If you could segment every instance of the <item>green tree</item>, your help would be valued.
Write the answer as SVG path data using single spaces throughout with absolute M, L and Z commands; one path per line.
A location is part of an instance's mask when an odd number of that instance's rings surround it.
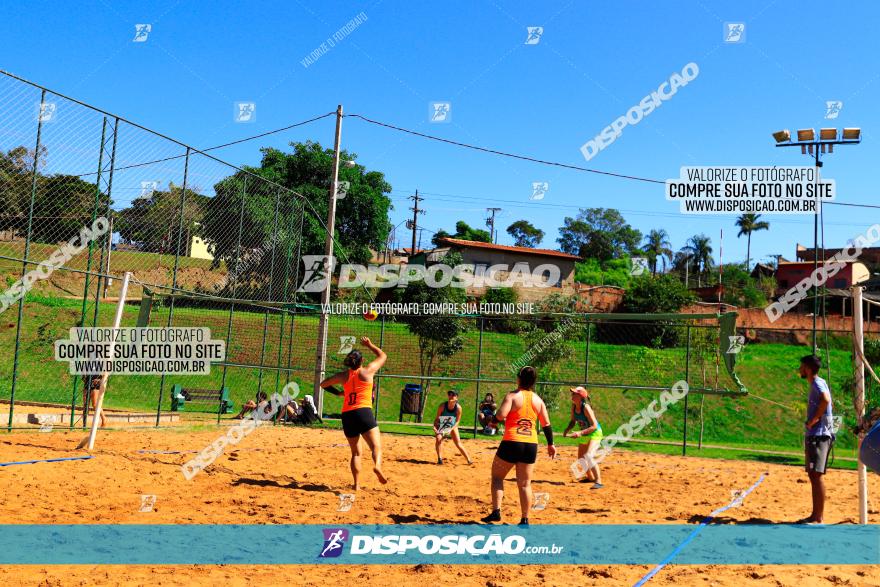
M 76 176 L 66 175 L 52 175 L 39 178 L 34 204 L 34 217 L 32 239 L 43 242 L 57 242 L 69 239 L 78 233 L 83 226 L 91 223 L 91 217 L 95 207 L 96 185 L 86 182 Z M 97 215 L 106 215 L 108 199 L 102 192 L 99 197 Z
M 333 151 L 315 142 L 291 143 L 292 153 L 264 147 L 260 167 L 246 169 L 222 180 L 214 186 L 215 195 L 207 204 L 202 225 L 203 236 L 209 244 L 217 264 L 224 260 L 231 268 L 237 256 L 245 258 L 260 250 L 259 262 L 247 267 L 247 273 L 242 279 L 265 283 L 270 274 L 269 269 L 275 258 L 276 278 L 285 272 L 278 270 L 278 261 L 290 254 L 321 255 L 324 249 L 330 186 L 333 164 Z M 336 254 L 341 262 L 366 264 L 372 256 L 371 250 L 378 250 L 385 246 L 391 227 L 387 214 L 392 207 L 388 194 L 391 190 L 382 173 L 356 165 L 340 167 L 340 182 L 348 182 L 345 197 L 336 199 L 337 211 L 335 228 Z M 237 249 L 239 220 L 243 224 L 241 249 Z M 353 162 L 355 155 L 342 150 L 341 159 Z M 287 187 L 304 197 L 300 197 L 276 186 Z M 277 230 L 275 222 L 276 202 L 278 206 Z
M 441 238 L 451 238 L 472 241 L 491 243 L 492 239 L 488 231 L 480 229 L 473 228 L 464 221 L 458 221 L 455 226 L 456 232 L 451 235 L 442 229 L 437 232 L 431 240 L 436 246 Z
M 434 246 L 440 246 L 440 239 L 451 238 L 454 236 L 442 229 L 435 232 L 431 240 L 431 241 Z
M 633 279 L 625 294 L 621 309 L 628 313 L 674 313 L 697 299 L 674 275 L 662 274 L 654 278 L 642 276 Z
M 506 232 L 514 238 L 515 246 L 534 248 L 541 243 L 545 235 L 544 231 L 537 228 L 526 220 L 518 220 L 507 227 Z
M 768 230 L 770 226 L 768 222 L 758 220 L 761 215 L 749 213 L 750 214 L 744 214 L 738 217 L 735 224 L 739 228 L 738 237 L 745 235 L 747 236 L 747 249 L 746 268 L 748 269 L 750 265 L 750 245 L 752 233 L 763 230 Z
M 192 189 L 187 188 L 184 195 L 182 186 L 177 186 L 172 183 L 167 191 L 155 190 L 151 195 L 134 199 L 129 206 L 118 213 L 118 220 L 113 228 L 127 241 L 136 244 L 142 251 L 174 254 L 181 225 L 181 201 L 182 195 L 184 201 L 182 217 L 183 219 L 181 253 L 186 255 L 187 239 L 196 234 L 200 234 L 200 225 L 204 216 L 204 211 L 209 199 Z M 228 225 L 227 230 L 233 232 Z
M 579 314 L 579 301 L 577 296 L 568 296 L 556 293 L 548 296 L 535 304 L 536 317 L 529 323 L 529 328 L 521 335 L 525 342 L 526 353 L 521 357 L 515 366 L 517 371 L 523 362 L 536 368 L 540 380 L 557 380 L 561 370 L 572 361 L 575 355 L 574 341 L 585 340 L 587 326 Z M 556 409 L 560 403 L 560 390 L 554 387 L 541 389 L 540 394 L 548 405 L 548 409 Z
M 37 166 L 37 173 L 33 208 L 32 239 L 39 242 L 54 243 L 68 240 L 79 233 L 80 229 L 91 222 L 96 203 L 96 186 L 76 176 L 59 174 L 45 175 L 41 172 L 45 165 L 47 150 L 42 146 Z M 18 235 L 26 233 L 34 170 L 34 152 L 20 145 L 4 153 L 0 151 L 0 230 L 11 230 Z M 99 193 L 97 200 L 97 214 L 105 214 L 110 200 L 105 193 Z
M 618 210 L 611 208 L 589 208 L 580 210 L 576 218 L 566 217 L 560 231 L 559 243 L 561 251 L 587 258 L 596 258 L 603 261 L 629 254 L 637 250 L 642 238 L 641 232 L 631 227 L 625 220 Z
M 626 291 L 621 308 L 621 312 L 642 314 L 675 313 L 679 311 L 685 306 L 696 301 L 695 297 L 675 275 L 666 273 L 655 277 L 645 275 L 633 278 L 629 287 Z M 674 321 L 666 322 L 655 321 L 646 323 L 612 322 L 601 322 L 596 325 L 597 341 L 613 344 L 627 344 L 658 348 L 674 346 L 680 342 L 682 334 L 682 326 Z
M 0 230 L 11 230 L 18 234 L 24 232 L 29 206 L 30 191 L 33 165 L 33 151 L 28 151 L 23 145 L 4 152 L 0 151 Z
M 419 363 L 424 397 L 428 397 L 431 384 L 431 377 L 440 360 L 448 359 L 464 348 L 464 334 L 468 328 L 466 319 L 456 316 L 433 314 L 424 315 L 406 314 L 398 319 L 406 324 L 409 331 L 416 336 L 419 350 Z M 409 282 L 406 287 L 396 291 L 397 301 L 404 303 L 426 304 L 459 303 L 465 302 L 465 289 L 450 285 L 440 288 L 429 287 L 424 280 Z M 451 266 L 460 265 L 463 261 L 459 253 L 450 253 L 444 257 L 443 263 Z M 436 280 L 440 280 L 441 275 L 435 275 Z M 428 272 L 432 270 L 430 266 L 426 268 Z
M 685 261 L 692 263 L 698 279 L 698 287 L 701 283 L 700 276 L 707 276 L 714 265 L 712 254 L 711 239 L 704 234 L 699 234 L 691 237 L 681 251 L 685 256 L 689 257 L 689 261 Z
M 723 292 L 722 301 L 734 306 L 751 308 L 767 306 L 768 300 L 761 283 L 750 275 L 744 264 L 730 264 L 724 265 L 722 278 Z M 716 278 L 709 281 L 716 282 Z
M 652 275 L 656 275 L 657 270 L 658 260 L 662 260 L 664 273 L 667 267 L 667 261 L 672 262 L 673 255 L 667 231 L 662 229 L 652 229 L 645 238 L 645 242 L 644 251 L 647 257 L 652 271 Z

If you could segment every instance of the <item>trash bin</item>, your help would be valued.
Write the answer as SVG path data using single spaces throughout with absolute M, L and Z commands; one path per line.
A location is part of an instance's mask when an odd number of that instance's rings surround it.
M 422 393 L 422 389 L 421 385 L 415 384 L 406 384 L 401 394 L 399 420 L 401 423 L 403 415 L 414 415 L 418 417 L 418 422 L 421 422 Z

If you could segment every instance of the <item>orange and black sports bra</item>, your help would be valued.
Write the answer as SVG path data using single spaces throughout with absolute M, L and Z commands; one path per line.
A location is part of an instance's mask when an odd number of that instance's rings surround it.
M 348 379 L 343 385 L 344 392 L 342 412 L 345 412 L 362 408 L 372 408 L 372 398 L 373 382 L 363 381 L 358 377 L 359 369 L 354 370 L 349 370 L 349 375 Z
M 507 416 L 505 422 L 505 431 L 502 440 L 505 440 L 538 444 L 536 420 L 538 416 L 533 404 L 533 392 L 528 390 L 519 390 L 523 395 L 522 407 L 511 410 Z

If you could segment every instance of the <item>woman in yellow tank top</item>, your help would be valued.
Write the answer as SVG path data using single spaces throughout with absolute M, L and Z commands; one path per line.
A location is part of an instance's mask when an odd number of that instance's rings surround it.
M 548 411 L 543 401 L 533 391 L 537 378 L 537 373 L 533 367 L 527 366 L 521 369 L 517 377 L 517 389 L 507 394 L 495 416 L 496 421 L 505 423 L 505 431 L 493 462 L 491 476 L 492 500 L 493 511 L 481 520 L 487 523 L 501 521 L 501 504 L 503 497 L 503 482 L 510 470 L 515 467 L 522 515 L 519 525 L 528 525 L 528 517 L 533 501 L 531 479 L 538 448 L 537 424 L 539 421 L 548 443 L 548 454 L 552 460 L 556 455 Z
M 377 423 L 372 411 L 373 397 L 373 376 L 385 363 L 387 355 L 367 337 L 362 337 L 361 342 L 375 354 L 376 358 L 366 366 L 362 366 L 363 358 L 360 351 L 352 350 L 343 361 L 348 370 L 336 374 L 321 382 L 321 387 L 334 394 L 343 396 L 343 404 L 341 418 L 345 436 L 349 443 L 351 450 L 350 466 L 353 477 L 353 488 L 356 492 L 359 488 L 359 477 L 361 469 L 361 460 L 360 438 L 364 439 L 370 449 L 374 463 L 373 470 L 381 483 L 387 483 L 387 479 L 381 470 L 381 438 Z M 343 391 L 338 389 L 333 385 L 342 385 Z

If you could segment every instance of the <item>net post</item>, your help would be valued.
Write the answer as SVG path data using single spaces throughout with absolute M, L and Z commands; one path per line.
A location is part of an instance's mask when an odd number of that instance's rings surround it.
M 105 395 L 106 388 L 109 377 L 109 371 L 105 370 L 102 374 L 98 397 L 88 438 L 87 451 L 93 451 L 98 427 L 102 413 L 102 407 Z M 116 309 L 113 326 L 114 338 L 114 343 L 116 338 L 115 334 L 120 327 L 122 317 L 131 275 L 131 272 L 125 272 Z
M 862 424 L 865 413 L 865 378 L 863 357 L 864 357 L 863 305 L 862 296 L 863 288 L 857 285 L 852 288 L 853 304 L 853 341 L 854 349 L 853 358 L 855 395 L 853 399 L 857 421 Z M 859 524 L 868 524 L 868 499 L 867 472 L 865 464 L 861 461 L 861 445 L 866 431 L 862 430 L 858 436 L 857 456 L 858 482 L 859 518 Z

